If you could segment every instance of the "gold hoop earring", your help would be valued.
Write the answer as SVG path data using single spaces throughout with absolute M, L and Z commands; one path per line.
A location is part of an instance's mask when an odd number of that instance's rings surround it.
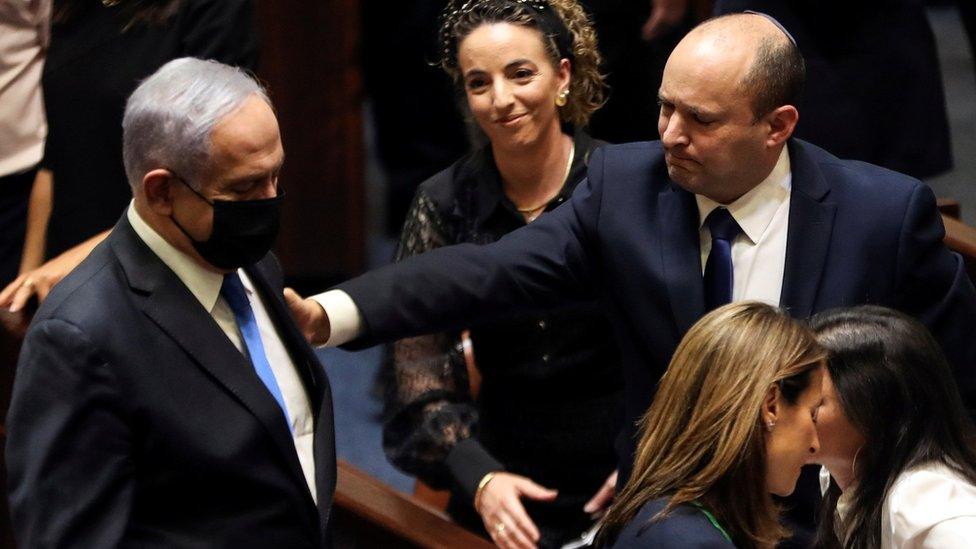
M 565 89 L 559 93 L 555 99 L 555 105 L 558 107 L 562 107 L 566 105 L 568 100 L 569 90 Z
M 854 479 L 858 478 L 857 477 L 856 468 L 856 462 L 860 452 L 863 448 L 863 445 L 856 450 L 851 466 L 851 474 Z

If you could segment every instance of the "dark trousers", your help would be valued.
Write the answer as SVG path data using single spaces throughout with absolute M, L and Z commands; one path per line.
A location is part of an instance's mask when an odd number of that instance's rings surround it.
M 0 177 L 0 289 L 15 278 L 18 272 L 22 254 L 26 227 L 28 204 L 30 195 L 37 169 L 33 167 L 25 171 Z

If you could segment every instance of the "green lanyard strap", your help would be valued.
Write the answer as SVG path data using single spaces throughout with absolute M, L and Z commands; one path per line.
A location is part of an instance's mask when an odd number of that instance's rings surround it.
M 711 512 L 707 509 L 698 501 L 691 501 L 690 503 L 701 511 L 715 528 L 720 531 L 724 538 L 731 543 L 733 543 L 731 538 L 727 531 L 723 528 Z

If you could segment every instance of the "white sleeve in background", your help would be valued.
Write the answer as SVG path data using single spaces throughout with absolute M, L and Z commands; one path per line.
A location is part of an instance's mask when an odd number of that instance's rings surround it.
M 976 517 L 970 516 L 958 517 L 940 522 L 927 531 L 919 535 L 914 543 L 907 546 L 928 549 L 956 549 L 971 548 L 976 541 Z
M 943 464 L 935 463 L 923 465 L 901 474 L 885 499 L 882 520 L 882 546 L 898 549 L 968 549 L 973 547 L 976 539 L 976 487 Z
M 310 297 L 322 306 L 328 317 L 330 324 L 330 338 L 321 346 L 326 347 L 333 347 L 341 345 L 350 341 L 362 334 L 364 324 L 360 311 L 349 295 L 340 290 L 331 290 Z

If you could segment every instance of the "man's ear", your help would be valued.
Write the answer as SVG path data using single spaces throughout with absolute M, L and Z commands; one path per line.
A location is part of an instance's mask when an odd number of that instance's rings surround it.
M 159 168 L 146 173 L 142 181 L 143 192 L 146 198 L 147 205 L 156 214 L 167 217 L 171 215 L 172 211 L 172 205 L 171 190 L 173 185 L 178 183 L 174 175 L 168 170 Z
M 769 127 L 769 133 L 767 134 L 766 143 L 767 147 L 775 147 L 783 143 L 792 136 L 799 118 L 798 110 L 793 105 L 783 105 L 766 115 L 765 119 Z
M 779 409 L 780 391 L 778 385 L 771 384 L 764 398 L 761 411 L 761 419 L 767 430 L 771 430 L 776 423 L 778 417 Z

